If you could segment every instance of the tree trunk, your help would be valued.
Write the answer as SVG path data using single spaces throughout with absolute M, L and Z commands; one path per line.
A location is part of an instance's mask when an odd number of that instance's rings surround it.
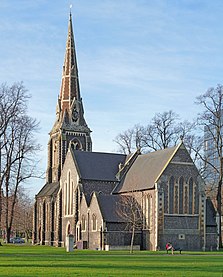
M 133 252 L 134 239 L 135 233 L 135 226 L 133 226 L 132 233 L 131 241 L 130 250 L 131 255 Z
M 0 181 L 0 234 L 2 234 L 2 192 L 1 179 Z M 1 178 L 1 175 L 0 177 Z
M 6 243 L 10 243 L 11 233 L 11 228 L 9 227 L 10 228 L 6 228 Z
M 219 236 L 219 249 L 222 248 L 222 243 L 221 222 L 222 222 L 221 217 L 222 213 L 221 208 L 221 200 L 222 196 L 221 198 L 222 183 L 222 179 L 220 179 L 218 184 L 217 199 L 217 209 L 219 216 L 219 228 L 218 232 Z

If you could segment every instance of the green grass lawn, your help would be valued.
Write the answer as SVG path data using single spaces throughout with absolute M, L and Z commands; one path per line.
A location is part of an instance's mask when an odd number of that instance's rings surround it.
M 183 252 L 183 254 L 168 255 L 164 252 L 135 251 L 132 255 L 125 251 L 116 251 L 106 252 L 102 251 L 76 250 L 70 253 L 66 253 L 64 248 L 59 248 L 43 246 L 7 245 L 3 245 L 0 249 L 0 276 L 178 276 L 176 277 L 184 276 L 188 277 L 193 276 L 212 276 L 223 277 L 223 252 Z

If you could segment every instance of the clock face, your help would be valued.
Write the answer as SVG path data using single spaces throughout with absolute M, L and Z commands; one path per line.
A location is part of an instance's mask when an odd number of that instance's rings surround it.
M 78 120 L 79 114 L 77 110 L 73 110 L 72 117 L 72 119 L 76 122 Z

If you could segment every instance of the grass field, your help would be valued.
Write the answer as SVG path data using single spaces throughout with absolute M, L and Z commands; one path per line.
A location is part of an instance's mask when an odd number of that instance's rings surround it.
M 132 254 L 124 251 L 118 251 L 106 252 L 102 251 L 76 250 L 70 253 L 66 253 L 64 248 L 59 248 L 43 246 L 5 245 L 0 248 L 0 276 L 127 276 L 175 276 L 179 277 L 184 276 L 188 277 L 193 276 L 198 276 L 223 277 L 223 252 L 185 252 L 182 254 L 168 255 L 164 252 L 159 252 L 137 251 Z

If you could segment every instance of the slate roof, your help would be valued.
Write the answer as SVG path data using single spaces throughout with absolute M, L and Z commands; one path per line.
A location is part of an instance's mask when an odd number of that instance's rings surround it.
M 59 182 L 55 182 L 53 183 L 46 183 L 36 196 L 37 197 L 51 196 L 52 195 L 57 193 L 59 189 Z
M 126 155 L 122 154 L 107 153 L 93 152 L 86 152 L 84 151 L 70 150 L 73 151 L 73 156 L 76 164 L 78 168 L 81 179 L 91 180 L 106 181 L 117 181 L 116 177 L 117 171 L 118 173 L 119 164 L 124 162 L 126 158 Z
M 115 222 L 122 223 L 127 221 L 117 213 L 118 208 L 123 198 L 128 197 L 129 196 L 115 195 L 107 195 L 102 193 L 98 193 L 96 194 L 98 202 L 103 218 L 106 222 Z
M 180 146 L 180 145 L 174 147 L 163 149 L 165 150 L 160 150 L 153 152 L 147 154 L 139 155 L 126 174 L 114 190 L 113 193 L 125 192 L 141 190 L 149 189 L 153 188 L 155 183 L 160 175 L 163 171 L 170 160 L 173 156 L 176 151 Z

